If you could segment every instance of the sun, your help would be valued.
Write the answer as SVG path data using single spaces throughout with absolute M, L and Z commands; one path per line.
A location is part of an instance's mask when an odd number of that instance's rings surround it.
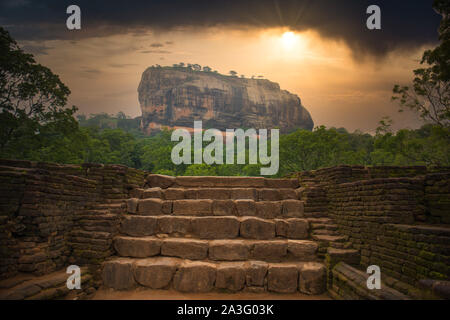
M 291 31 L 287 31 L 286 33 L 285 31 L 281 37 L 281 41 L 284 47 L 284 48 L 289 49 L 293 48 L 297 42 L 298 40 L 298 35 Z

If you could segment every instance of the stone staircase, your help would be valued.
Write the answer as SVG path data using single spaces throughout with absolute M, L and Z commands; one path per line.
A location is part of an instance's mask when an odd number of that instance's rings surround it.
M 230 292 L 244 291 L 251 292 L 301 293 L 318 296 L 326 291 L 326 269 L 318 252 L 320 244 L 343 243 L 347 239 L 335 234 L 336 227 L 319 212 L 305 214 L 304 203 L 301 199 L 301 190 L 296 179 L 274 179 L 239 177 L 172 177 L 157 175 L 149 175 L 147 188 L 131 191 L 132 198 L 127 201 L 127 213 L 122 214 L 119 234 L 114 239 L 114 248 L 117 255 L 104 262 L 102 274 L 104 286 L 119 290 L 129 290 L 139 286 L 155 289 L 173 289 L 183 292 L 207 292 L 212 290 Z

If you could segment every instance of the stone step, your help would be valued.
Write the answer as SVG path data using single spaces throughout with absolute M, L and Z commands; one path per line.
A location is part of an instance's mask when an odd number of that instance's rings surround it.
M 0 300 L 39 300 L 60 299 L 69 293 L 67 286 L 68 275 L 65 269 L 40 276 L 36 276 L 29 274 L 20 274 L 14 277 L 0 281 Z M 82 266 L 81 271 L 81 284 L 83 289 L 90 287 L 89 283 L 92 282 L 92 276 L 89 272 L 88 268 Z M 84 290 L 75 290 L 80 293 Z
M 182 292 L 210 292 L 214 290 L 237 292 L 241 291 L 286 293 L 294 293 L 299 291 L 306 294 L 315 295 L 322 294 L 326 289 L 326 267 L 320 262 L 274 263 L 268 263 L 260 261 L 234 262 L 209 262 L 185 260 L 176 258 L 157 257 L 143 259 L 115 258 L 104 263 L 102 274 L 103 283 L 105 287 L 120 290 L 129 290 L 141 286 L 153 289 L 172 289 Z
M 348 241 L 344 241 L 346 242 L 333 242 L 329 243 L 329 244 L 331 248 L 344 249 L 349 249 L 353 247 L 353 243 Z
M 340 234 L 336 231 L 327 229 L 317 229 L 312 231 L 312 235 L 330 235 L 335 236 L 333 235 L 338 235 Z
M 267 201 L 294 200 L 298 200 L 298 196 L 294 189 L 290 188 L 174 188 L 162 189 L 158 186 L 153 188 L 143 189 L 135 189 L 132 193 L 132 197 L 142 199 L 149 199 L 153 198 L 167 200 L 201 199 L 220 200 L 228 200 L 249 199 L 259 201 Z
M 114 247 L 118 255 L 122 257 L 143 258 L 158 256 L 175 257 L 193 260 L 233 261 L 258 260 L 270 262 L 293 261 L 312 261 L 317 260 L 316 255 L 318 244 L 312 241 L 306 240 L 252 240 L 244 239 L 222 240 L 202 240 L 186 238 L 131 237 L 125 236 L 119 236 L 114 239 Z
M 314 230 L 327 230 L 334 231 L 338 230 L 338 226 L 334 224 L 316 223 L 311 223 L 311 229 Z
M 358 250 L 352 249 L 344 249 L 332 248 L 328 248 L 327 251 L 327 258 L 329 262 L 332 266 L 339 262 L 344 262 L 350 265 L 359 265 L 360 261 L 360 255 Z
M 308 221 L 312 224 L 319 224 L 332 225 L 334 224 L 332 220 L 333 219 L 327 218 L 307 218 Z
M 327 211 L 306 211 L 305 209 L 304 213 L 304 217 L 308 218 L 326 218 L 328 215 Z
M 155 216 L 172 214 L 178 216 L 190 215 L 191 216 L 254 216 L 267 219 L 281 218 L 304 217 L 303 208 L 303 202 L 298 200 L 267 201 L 241 200 L 209 200 L 205 199 L 201 200 L 174 200 L 148 199 L 137 199 L 133 198 L 128 200 L 127 205 L 127 209 L 128 213 L 146 216 Z
M 302 240 L 307 239 L 309 235 L 309 225 L 307 220 L 298 218 L 280 219 L 263 219 L 255 217 L 238 217 L 232 216 L 210 217 L 187 216 L 181 217 L 165 215 L 166 216 L 140 216 L 131 215 L 123 217 L 121 224 L 120 232 L 125 235 L 132 236 L 149 236 L 163 234 L 204 239 L 233 239 L 238 237 L 261 240 L 270 239 L 277 237 Z
M 312 239 L 317 241 L 325 243 L 329 245 L 330 243 L 337 242 L 346 242 L 348 238 L 347 236 L 335 235 L 312 235 Z
M 370 274 L 366 273 L 365 270 L 360 270 L 346 263 L 342 262 L 336 265 L 332 270 L 331 274 L 332 282 L 332 297 L 338 299 L 361 300 L 409 300 L 409 297 L 385 284 L 383 278 L 382 278 L 381 289 L 370 290 L 367 285 L 367 281 Z
M 147 182 L 150 187 L 158 187 L 165 189 L 172 187 L 190 188 L 194 187 L 213 188 L 291 188 L 295 189 L 299 186 L 298 179 L 272 179 L 260 177 L 229 177 L 207 176 L 184 176 L 174 177 L 154 174 L 150 174 L 147 178 Z

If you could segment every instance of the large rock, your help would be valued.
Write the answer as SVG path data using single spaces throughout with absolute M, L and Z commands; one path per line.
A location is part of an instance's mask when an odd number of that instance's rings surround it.
M 162 209 L 163 205 L 163 201 L 160 199 L 141 199 L 139 200 L 138 209 L 138 214 L 141 215 L 151 216 L 162 215 L 163 213 Z
M 202 216 L 210 215 L 212 212 L 212 206 L 213 200 L 195 200 L 189 199 L 191 200 L 173 200 L 173 213 L 176 215 Z
M 163 191 L 164 199 L 167 200 L 181 200 L 185 198 L 185 190 L 181 188 L 170 188 Z
M 265 79 L 249 79 L 226 76 L 211 72 L 192 71 L 186 68 L 158 67 L 148 67 L 142 75 L 138 90 L 142 116 L 141 126 L 145 132 L 149 133 L 160 130 L 164 127 L 192 127 L 195 120 L 203 120 L 203 127 L 211 127 L 223 130 L 230 128 L 280 128 L 282 133 L 291 132 L 299 128 L 311 130 L 314 124 L 309 113 L 302 105 L 299 97 L 284 90 L 281 90 L 278 84 Z M 151 181 L 151 186 L 158 186 L 165 188 L 162 184 Z
M 158 221 L 156 217 L 129 216 L 127 216 L 122 220 L 121 227 L 121 232 L 127 235 L 132 236 L 148 236 L 153 235 L 157 232 Z
M 322 294 L 326 289 L 326 270 L 325 266 L 319 263 L 311 262 L 302 264 L 299 271 L 299 291 L 303 293 L 313 295 Z
M 257 189 L 253 188 L 233 188 L 232 190 L 231 188 L 230 198 L 233 199 L 237 200 L 242 199 L 253 200 L 257 200 Z
M 230 216 L 237 215 L 237 211 L 234 200 L 215 200 L 212 207 L 213 215 L 218 216 Z
M 155 174 L 150 174 L 147 178 L 147 182 L 149 183 L 150 187 L 159 187 L 163 189 L 165 189 L 171 186 L 175 181 L 175 177 L 163 175 Z
M 281 259 L 286 256 L 287 252 L 287 242 L 285 241 L 273 240 L 275 241 L 259 241 L 254 244 L 252 252 L 252 258 L 257 260 L 272 261 L 282 260 Z
M 283 206 L 282 211 L 283 217 L 288 218 L 286 217 L 292 218 L 299 217 L 303 217 L 304 215 L 304 201 L 294 200 L 290 199 L 292 200 L 287 200 L 283 201 Z M 292 189 L 291 191 L 295 193 Z
M 198 189 L 196 193 L 197 197 L 197 199 L 204 199 L 221 200 L 225 200 L 230 199 L 230 189 L 226 188 L 210 188 L 208 189 Z
M 129 257 L 142 258 L 154 256 L 160 254 L 161 245 L 162 241 L 159 239 L 128 237 L 121 236 L 114 239 L 114 247 L 119 255 L 123 257 Z
M 132 198 L 127 200 L 127 212 L 129 213 L 133 213 L 133 214 L 137 213 L 139 200 L 138 198 Z
M 133 274 L 133 260 L 125 258 L 120 258 L 114 260 L 108 261 L 104 263 L 102 274 L 103 283 L 106 287 L 115 289 L 116 290 L 124 290 L 129 289 L 135 286 L 135 282 Z
M 149 188 L 144 190 L 142 194 L 142 197 L 145 199 L 152 198 L 156 198 L 161 199 L 162 195 L 162 191 L 160 187 L 152 187 L 154 188 Z
M 314 259 L 319 246 L 316 242 L 311 241 L 307 240 L 290 240 L 289 238 L 288 243 L 288 253 L 292 254 L 293 256 L 297 258 L 297 260 L 301 260 L 305 261 L 307 260 Z
M 305 219 L 290 218 L 285 220 L 276 220 L 276 232 L 277 236 L 285 237 L 291 239 L 304 239 L 308 238 L 309 222 Z
M 256 286 L 260 287 L 264 286 L 265 282 L 266 275 L 268 270 L 268 265 L 266 262 L 256 261 L 250 261 L 248 264 L 246 271 L 246 283 L 248 287 Z
M 226 261 L 241 260 L 247 260 L 249 256 L 250 252 L 250 247 L 245 241 L 239 240 L 212 240 L 209 245 L 209 258 L 212 260 L 222 260 Z
M 213 289 L 216 277 L 216 267 L 214 264 L 203 262 L 187 262 L 180 266 L 174 277 L 173 282 L 175 290 L 183 292 L 207 292 Z
M 270 265 L 267 276 L 268 280 L 268 290 L 271 291 L 281 293 L 293 293 L 297 291 L 298 273 L 298 269 L 296 265 L 286 264 L 277 264 L 275 265 Z
M 231 239 L 235 238 L 239 235 L 240 223 L 238 219 L 234 217 L 199 217 L 197 218 L 193 218 L 191 222 L 192 230 L 193 234 L 198 237 L 204 239 Z
M 241 221 L 240 230 L 240 234 L 243 238 L 252 239 L 270 239 L 275 237 L 275 223 L 270 221 L 257 218 L 245 218 Z
M 171 258 L 153 258 L 147 259 L 140 260 L 135 263 L 135 267 L 134 274 L 136 280 L 140 285 L 152 288 L 153 289 L 159 289 L 167 287 L 171 281 L 179 263 L 177 259 Z
M 215 287 L 221 289 L 226 289 L 232 291 L 237 291 L 241 290 L 244 286 L 246 279 L 246 272 L 244 263 L 238 263 L 222 263 L 217 267 Z
M 256 214 L 256 207 L 255 202 L 254 200 L 246 199 L 242 199 L 238 200 L 235 200 L 235 204 L 238 216 L 255 216 Z
M 165 234 L 172 234 L 185 235 L 189 233 L 191 229 L 190 227 L 191 223 L 191 218 L 189 217 L 167 216 L 163 216 L 158 218 L 158 232 Z
M 161 255 L 174 257 L 178 257 L 186 259 L 199 260 L 207 258 L 208 247 L 208 243 L 205 241 L 189 239 L 166 239 L 163 243 L 161 249 Z
M 259 218 L 268 219 L 272 219 L 277 217 L 281 215 L 282 206 L 281 202 L 277 201 L 261 201 L 255 203 L 256 207 L 256 214 Z

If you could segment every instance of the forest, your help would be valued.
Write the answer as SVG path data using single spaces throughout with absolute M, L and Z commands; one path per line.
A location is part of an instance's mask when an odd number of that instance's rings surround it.
M 256 176 L 260 174 L 260 165 L 206 165 L 202 164 L 174 165 L 171 160 L 171 151 L 176 142 L 171 142 L 171 130 L 164 130 L 151 136 L 146 136 L 139 130 L 140 118 L 131 118 L 121 112 L 115 115 L 103 114 L 82 115 L 75 106 L 66 106 L 70 89 L 48 68 L 37 63 L 32 55 L 24 52 L 4 28 L 0 28 L 0 158 L 19 159 L 48 162 L 80 164 L 87 162 L 91 163 L 120 164 L 161 174 L 178 175 Z M 407 165 L 450 166 L 450 35 L 449 8 L 445 1 L 437 1 L 436 9 L 443 15 L 440 29 L 438 46 L 423 53 L 421 67 L 413 72 L 411 85 L 393 85 L 393 100 L 398 101 L 399 111 L 412 110 L 424 121 L 420 129 L 403 129 L 393 132 L 390 118 L 381 118 L 379 126 L 373 135 L 357 131 L 349 132 L 344 128 L 329 128 L 319 126 L 310 131 L 299 129 L 293 133 L 280 135 L 280 168 L 277 176 L 282 177 L 295 172 L 339 165 Z

